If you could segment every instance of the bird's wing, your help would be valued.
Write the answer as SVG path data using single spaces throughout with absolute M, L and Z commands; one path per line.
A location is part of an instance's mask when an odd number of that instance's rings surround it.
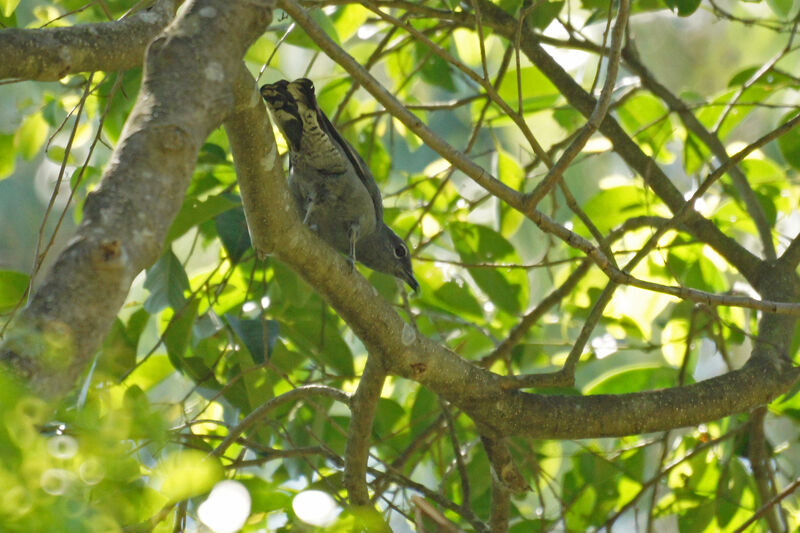
M 367 190 L 373 202 L 377 223 L 383 223 L 383 209 L 381 193 L 369 168 L 358 152 L 346 141 L 332 124 L 325 114 L 319 107 L 315 98 L 314 103 L 320 122 L 326 130 L 329 135 L 342 147 L 348 159 L 349 159 L 362 183 Z

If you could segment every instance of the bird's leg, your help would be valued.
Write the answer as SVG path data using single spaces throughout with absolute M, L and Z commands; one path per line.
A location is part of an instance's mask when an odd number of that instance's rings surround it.
M 307 197 L 307 202 L 306 212 L 303 220 L 303 224 L 306 225 L 311 213 L 313 210 L 315 206 L 315 201 L 313 197 L 312 198 L 311 196 Z
M 350 264 L 351 268 L 354 268 L 354 264 L 356 259 L 355 245 L 358 238 L 359 232 L 359 223 L 353 223 L 349 228 L 348 232 L 349 236 L 350 245 L 350 249 L 348 257 L 348 261 Z

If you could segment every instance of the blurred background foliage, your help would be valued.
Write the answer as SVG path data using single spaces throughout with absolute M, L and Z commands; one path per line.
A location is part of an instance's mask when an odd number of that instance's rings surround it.
M 5 383 L 0 388 L 4 409 L 0 431 L 0 523 L 3 531 L 193 531 L 199 529 L 198 508 L 216 482 L 226 477 L 243 482 L 253 503 L 244 531 L 348 530 L 357 522 L 374 530 L 436 530 L 436 519 L 470 530 L 488 520 L 491 483 L 488 463 L 472 421 L 413 382 L 390 378 L 377 408 L 370 464 L 379 517 L 339 514 L 347 499 L 340 478 L 350 411 L 330 397 L 311 394 L 277 407 L 223 451 L 218 447 L 230 429 L 256 408 L 302 385 L 320 384 L 352 393 L 367 357 L 364 347 L 322 298 L 287 267 L 271 257 L 259 262 L 250 247 L 227 139 L 220 128 L 202 146 L 193 181 L 158 262 L 137 277 L 101 352 L 78 390 L 53 413 L 51 407 Z M 528 310 L 575 271 L 583 257 L 452 169 L 362 90 L 351 91 L 353 81 L 278 10 L 272 25 L 247 53 L 246 63 L 262 83 L 307 76 L 315 81 L 321 106 L 368 162 L 384 195 L 387 223 L 409 241 L 422 290 L 404 306 L 421 332 L 477 363 L 495 349 Z M 511 440 L 511 451 L 533 490 L 513 499 L 512 532 L 609 530 L 670 531 L 734 531 L 762 504 L 748 457 L 748 416 L 733 416 L 718 422 L 656 435 L 577 441 Z M 58 81 L 0 84 L 0 311 L 7 322 L 80 221 L 82 201 L 97 184 L 137 95 L 142 71 L 70 75 Z M 646 66 L 733 152 L 795 114 L 800 105 L 796 35 L 797 0 L 647 0 L 634 3 L 629 29 Z M 317 21 L 423 121 L 511 187 L 529 191 L 546 172 L 511 119 L 460 71 L 362 5 L 337 1 L 312 12 Z M 611 394 L 678 386 L 738 368 L 749 356 L 756 314 L 736 307 L 707 308 L 622 286 L 607 307 L 578 366 L 575 389 L 546 392 L 562 394 Z M 398 8 L 382 8 L 423 32 L 469 68 L 482 72 L 481 52 L 501 98 L 524 109 L 525 121 L 545 148 L 560 146 L 585 120 L 523 55 L 517 67 L 512 44 L 484 28 L 483 51 L 478 31 Z M 716 163 L 708 148 L 623 65 L 611 112 L 640 146 L 662 166 L 680 190 L 689 195 Z M 637 216 L 668 216 L 667 208 L 597 134 L 565 174 L 565 183 L 584 212 L 603 235 Z M 592 268 L 492 369 L 499 373 L 536 373 L 559 369 L 607 278 Z M 598 0 L 540 3 L 525 20 L 549 40 L 547 49 L 585 89 L 594 86 L 609 4 Z M 757 151 L 741 164 L 772 227 L 779 252 L 800 228 L 800 134 L 796 130 Z M 749 290 L 741 275 L 708 247 L 672 230 L 632 273 L 646 279 L 718 293 Z M 118 19 L 138 4 L 132 0 L 0 1 L 3 27 L 38 28 Z M 790 395 L 769 406 L 765 426 L 768 459 L 778 487 L 800 476 L 800 400 Z M 742 199 L 725 178 L 704 195 L 696 208 L 736 240 L 757 252 L 761 246 Z M 559 190 L 546 197 L 539 209 L 589 239 L 589 231 Z M 650 237 L 651 226 L 626 231 L 611 245 L 621 265 Z M 384 298 L 402 305 L 400 289 L 390 277 L 361 269 Z M 296 495 L 314 489 L 328 495 L 333 512 L 319 519 L 320 503 L 299 505 Z M 787 531 L 800 527 L 800 506 L 790 497 L 779 514 Z M 471 11 L 471 3 L 433 0 L 419 4 L 445 11 Z M 522 7 L 517 0 L 495 2 L 516 17 Z M 752 73 L 777 56 L 769 73 L 753 81 Z M 762 520 L 748 531 L 769 530 Z

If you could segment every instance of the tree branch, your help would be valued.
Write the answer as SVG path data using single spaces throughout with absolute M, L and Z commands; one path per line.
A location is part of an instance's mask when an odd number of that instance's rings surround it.
M 300 400 L 312 396 L 326 396 L 350 406 L 351 400 L 350 396 L 341 390 L 331 387 L 320 385 L 307 385 L 296 388 L 269 400 L 252 411 L 234 427 L 229 430 L 227 437 L 212 451 L 213 455 L 220 457 L 224 455 L 225 451 L 248 429 L 263 418 L 274 409 L 288 402 Z
M 351 505 L 358 506 L 364 506 L 369 505 L 370 501 L 366 480 L 371 434 L 373 423 L 384 382 L 387 375 L 378 356 L 370 355 L 368 359 L 357 389 L 351 403 L 352 414 L 348 431 L 345 453 L 345 461 L 344 484 L 347 490 Z
M 54 81 L 72 73 L 95 71 L 116 71 L 141 66 L 146 46 L 173 18 L 180 0 L 158 0 L 153 6 L 118 21 L 55 28 L 33 29 L 23 29 L 11 28 L 0 31 L 0 56 L 3 60 L 0 64 L 0 79 L 17 78 L 23 80 Z
M 503 390 L 499 376 L 481 369 L 464 360 L 451 351 L 419 335 L 410 342 L 402 342 L 404 328 L 408 328 L 389 303 L 375 296 L 373 288 L 361 276 L 351 272 L 344 258 L 322 242 L 297 220 L 297 214 L 290 209 L 285 179 L 274 179 L 260 189 L 264 197 L 251 202 L 295 221 L 275 228 L 268 225 L 250 227 L 255 242 L 275 243 L 275 253 L 320 291 L 362 340 L 373 355 L 380 354 L 388 371 L 419 382 L 463 410 L 474 419 L 499 435 L 521 434 L 541 438 L 580 438 L 623 435 L 669 429 L 713 420 L 767 403 L 790 387 L 799 372 L 795 370 L 786 371 L 771 354 L 783 350 L 765 342 L 757 342 L 753 358 L 745 368 L 701 383 L 679 388 L 614 396 L 604 395 L 581 397 L 544 396 Z M 793 318 L 765 315 L 760 330 L 766 339 L 773 339 L 793 323 Z M 267 130 L 257 123 L 248 128 L 256 135 Z M 237 148 L 232 136 L 233 153 L 253 153 Z M 249 221 L 258 215 L 248 213 Z
M 800 371 L 787 369 L 785 360 L 778 356 L 786 350 L 771 343 L 786 336 L 794 322 L 793 318 L 765 314 L 759 330 L 764 341 L 757 342 L 750 363 L 740 370 L 686 387 L 621 395 L 602 395 L 582 397 L 545 396 L 504 390 L 499 376 L 474 366 L 451 351 L 417 334 L 410 343 L 402 330 L 408 327 L 389 303 L 377 298 L 371 285 L 350 269 L 344 258 L 301 224 L 289 201 L 285 179 L 261 176 L 266 182 L 261 188 L 264 197 L 252 201 L 273 213 L 265 216 L 284 218 L 277 227 L 253 225 L 250 229 L 255 243 L 273 244 L 275 254 L 293 268 L 326 298 L 364 343 L 370 353 L 381 357 L 387 371 L 419 382 L 463 410 L 474 420 L 500 436 L 520 434 L 541 438 L 581 438 L 635 434 L 698 424 L 763 405 L 791 387 Z M 518 205 L 520 195 L 488 175 L 477 165 L 462 157 L 450 157 L 451 161 L 466 169 L 480 183 Z M 385 104 L 394 100 L 371 76 L 344 60 L 348 69 L 358 73 L 358 81 Z M 282 0 L 284 7 L 313 38 L 324 40 L 303 9 L 290 0 Z M 432 133 L 433 148 L 452 156 L 457 152 Z M 410 122 L 418 133 L 429 131 L 414 117 Z M 251 124 L 253 136 L 265 131 L 262 124 Z M 344 51 L 330 53 L 339 62 Z M 248 213 L 248 220 L 254 220 L 260 214 Z M 327 52 L 331 43 L 323 43 Z M 246 149 L 233 152 L 252 153 Z
M 779 259 L 777 263 L 784 265 L 789 269 L 795 269 L 800 263 L 800 234 L 798 234 L 791 242 Z
M 766 447 L 766 437 L 764 429 L 765 406 L 755 410 L 750 416 L 749 424 L 748 458 L 750 462 L 761 503 L 765 503 L 775 498 L 775 492 L 771 482 L 771 477 Z M 773 506 L 767 508 L 763 515 L 771 533 L 777 533 L 784 531 L 777 512 L 779 508 Z
M 190 181 L 199 149 L 208 134 L 219 125 L 234 103 L 231 85 L 243 53 L 265 28 L 271 17 L 270 2 L 230 2 L 222 0 L 196 0 L 148 48 L 141 91 L 98 188 L 89 195 L 83 209 L 83 219 L 75 237 L 59 257 L 0 347 L 0 359 L 35 391 L 54 398 L 71 389 L 78 375 L 82 373 L 114 320 L 135 276 L 158 258 L 168 229 L 183 201 L 185 191 Z
M 762 301 L 744 296 L 714 294 L 689 288 L 669 286 L 638 279 L 616 268 L 603 252 L 587 240 L 554 221 L 538 210 L 525 208 L 523 195 L 500 181 L 437 135 L 406 108 L 356 61 L 331 39 L 299 4 L 292 0 L 280 0 L 280 5 L 332 59 L 336 61 L 397 118 L 424 141 L 427 145 L 489 192 L 526 216 L 544 231 L 552 234 L 584 252 L 602 268 L 612 281 L 666 294 L 708 305 L 732 305 L 785 314 L 800 314 L 800 305 L 781 301 Z M 641 150 L 609 116 L 601 123 L 601 131 L 614 142 L 622 144 L 622 158 L 631 157 L 629 163 L 639 171 L 674 212 L 686 210 L 680 223 L 704 242 L 708 243 L 733 265 L 756 287 L 760 271 L 758 258 L 697 213 L 684 200 L 682 195 L 651 158 L 647 157 Z M 542 53 L 555 73 L 566 79 L 581 111 L 590 114 L 595 108 L 594 99 L 583 91 L 559 65 L 530 38 L 522 42 Z M 499 10 L 494 5 L 487 4 L 493 10 Z
M 744 533 L 749 527 L 766 513 L 770 512 L 770 509 L 795 492 L 800 486 L 800 477 L 798 477 L 783 490 L 767 502 L 763 504 L 756 513 L 736 529 L 732 533 Z
M 555 164 L 544 178 L 525 199 L 526 208 L 533 209 L 563 175 L 576 156 L 582 151 L 586 143 L 597 130 L 607 114 L 616 82 L 621 52 L 627 24 L 630 2 L 626 0 L 620 0 L 618 7 L 618 12 L 613 31 L 610 52 L 607 57 L 608 62 L 605 83 L 594 109 L 583 126 Z M 518 24 L 517 31 L 518 38 L 521 30 Z

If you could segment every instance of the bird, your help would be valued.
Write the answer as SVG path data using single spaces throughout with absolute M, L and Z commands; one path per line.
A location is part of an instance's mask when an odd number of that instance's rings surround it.
M 406 244 L 383 220 L 383 207 L 381 193 L 370 170 L 360 155 L 339 133 L 318 105 L 313 82 L 305 77 L 290 82 L 284 79 L 261 87 L 260 92 L 286 141 L 289 149 L 289 187 L 304 223 L 330 245 L 346 255 L 351 265 L 356 261 L 373 270 L 389 274 L 407 283 L 416 293 L 420 285 L 414 276 L 409 250 Z

